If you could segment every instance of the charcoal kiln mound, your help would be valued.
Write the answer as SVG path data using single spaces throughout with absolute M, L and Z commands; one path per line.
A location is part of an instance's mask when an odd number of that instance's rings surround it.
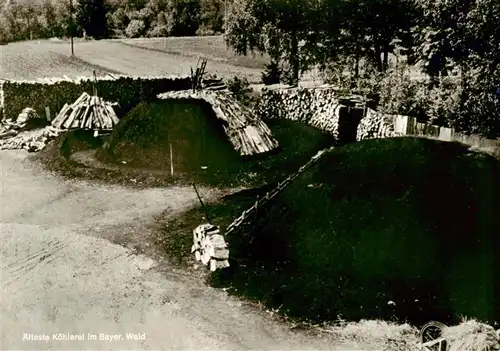
M 204 101 L 196 100 L 171 99 L 140 104 L 125 116 L 115 128 L 108 141 L 98 153 L 98 157 L 108 162 L 117 163 L 125 163 L 129 166 L 143 168 L 164 170 L 169 172 L 173 169 L 174 174 L 183 174 L 202 169 L 221 170 L 240 160 L 241 156 L 235 151 L 226 134 L 223 126 L 215 116 L 210 105 Z
M 500 285 L 500 163 L 492 157 L 471 152 L 460 144 L 413 138 L 394 138 L 390 139 L 363 141 L 334 149 L 301 175 L 268 205 L 259 209 L 258 218 L 226 237 L 231 251 L 231 268 L 213 273 L 214 286 L 229 286 L 239 293 L 261 300 L 287 314 L 315 320 L 337 320 L 339 316 L 347 320 L 395 318 L 420 325 L 430 320 L 438 320 L 452 324 L 465 315 L 490 323 L 500 317 L 494 307 L 499 305 Z

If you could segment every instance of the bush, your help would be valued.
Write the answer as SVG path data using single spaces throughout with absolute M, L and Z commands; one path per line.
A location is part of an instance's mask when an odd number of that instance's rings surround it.
M 152 29 L 148 31 L 147 36 L 150 37 L 163 37 L 168 36 L 169 32 L 168 28 L 166 25 L 162 25 L 160 26 L 156 26 Z
M 145 25 L 144 21 L 136 19 L 130 22 L 125 31 L 125 34 L 130 38 L 136 38 L 140 37 L 145 34 L 144 33 L 146 29 L 146 25 Z
M 239 78 L 238 76 L 234 76 L 234 77 L 226 82 L 228 89 L 234 94 L 238 101 L 247 106 L 251 105 L 256 101 L 252 95 L 253 91 L 246 77 Z
M 199 28 L 198 28 L 196 32 L 196 36 L 212 36 L 216 34 L 215 31 L 208 27 L 204 26 L 203 26 Z
M 274 60 L 267 64 L 265 70 L 262 74 L 262 82 L 266 85 L 278 84 L 280 82 L 281 76 L 281 70 L 278 63 L 278 62 L 274 61 Z

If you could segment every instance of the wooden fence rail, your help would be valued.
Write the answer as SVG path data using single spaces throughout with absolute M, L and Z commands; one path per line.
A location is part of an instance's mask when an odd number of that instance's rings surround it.
M 310 167 L 316 162 L 328 151 L 332 150 L 333 147 L 320 151 L 294 173 L 281 182 L 279 182 L 277 186 L 269 192 L 262 198 L 258 198 L 253 205 L 249 208 L 243 211 L 241 215 L 232 222 L 227 228 L 225 232 L 225 236 L 231 233 L 239 227 L 246 222 L 247 218 L 256 212 L 257 208 L 261 207 L 279 194 L 301 174 Z

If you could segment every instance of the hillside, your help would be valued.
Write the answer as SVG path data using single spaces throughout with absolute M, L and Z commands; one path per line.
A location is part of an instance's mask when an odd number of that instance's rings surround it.
M 98 73 L 103 74 L 107 72 L 137 76 L 144 75 L 179 75 L 190 74 L 191 67 L 195 67 L 199 58 L 194 56 L 183 56 L 145 49 L 135 46 L 123 44 L 116 40 L 88 41 L 76 41 L 74 45 L 75 59 L 70 59 L 71 51 L 69 42 L 61 40 L 42 40 L 40 41 L 16 42 L 0 47 L 0 78 L 7 79 L 32 79 L 67 75 L 71 77 L 92 75 L 92 70 L 97 69 Z M 216 59 L 211 59 L 207 65 L 207 71 L 212 74 L 216 74 L 221 77 L 232 77 L 236 75 L 246 75 L 250 81 L 256 82 L 260 81 L 260 69 L 254 68 L 242 67 Z M 221 56 L 227 55 L 225 49 L 221 49 Z M 178 41 L 182 39 L 172 38 Z M 216 53 L 211 54 L 215 57 Z
M 380 318 L 385 319 L 396 318 L 421 325 L 431 319 L 457 323 L 459 315 L 490 320 L 499 319 L 493 307 L 498 305 L 499 279 L 498 263 L 500 222 L 500 163 L 491 157 L 473 153 L 457 144 L 410 138 L 365 141 L 339 148 L 323 157 L 318 164 L 303 174 L 272 203 L 259 211 L 259 220 L 228 237 L 233 260 L 231 269 L 215 274 L 213 284 L 231 287 L 235 293 L 255 298 L 285 313 L 315 320 L 322 319 L 336 320 L 339 315 L 349 320 Z M 209 211 L 216 224 L 226 225 L 256 198 L 254 193 L 237 195 L 211 207 Z

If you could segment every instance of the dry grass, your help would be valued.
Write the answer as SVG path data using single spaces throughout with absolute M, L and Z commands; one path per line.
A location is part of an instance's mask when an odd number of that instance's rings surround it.
M 183 56 L 144 49 L 134 46 L 124 44 L 117 40 L 89 41 L 85 42 L 79 41 L 74 42 L 74 51 L 77 58 L 73 59 L 69 56 L 71 52 L 69 43 L 63 41 L 43 40 L 41 41 L 19 42 L 13 43 L 0 47 L 0 78 L 9 79 L 32 79 L 67 75 L 71 77 L 92 75 L 92 71 L 97 68 L 98 73 L 103 74 L 111 72 L 135 76 L 150 75 L 182 75 L 189 74 L 191 67 L 195 67 L 199 58 L 192 56 Z M 259 82 L 261 70 L 256 68 L 247 68 L 211 59 L 206 66 L 208 71 L 221 77 L 232 77 L 236 75 L 246 75 L 251 82 Z
M 493 327 L 476 321 L 477 320 L 465 320 L 464 322 L 456 326 L 445 328 L 442 335 L 447 341 L 449 347 L 447 351 L 462 351 L 466 350 L 471 351 L 495 351 L 500 349 L 500 340 L 499 336 Z
M 333 326 L 321 328 L 321 331 L 333 336 L 333 337 L 344 345 L 358 349 L 368 349 L 390 351 L 420 351 L 419 332 L 416 328 L 407 324 L 399 324 L 378 320 L 364 320 L 357 322 L 343 323 L 337 326 Z

